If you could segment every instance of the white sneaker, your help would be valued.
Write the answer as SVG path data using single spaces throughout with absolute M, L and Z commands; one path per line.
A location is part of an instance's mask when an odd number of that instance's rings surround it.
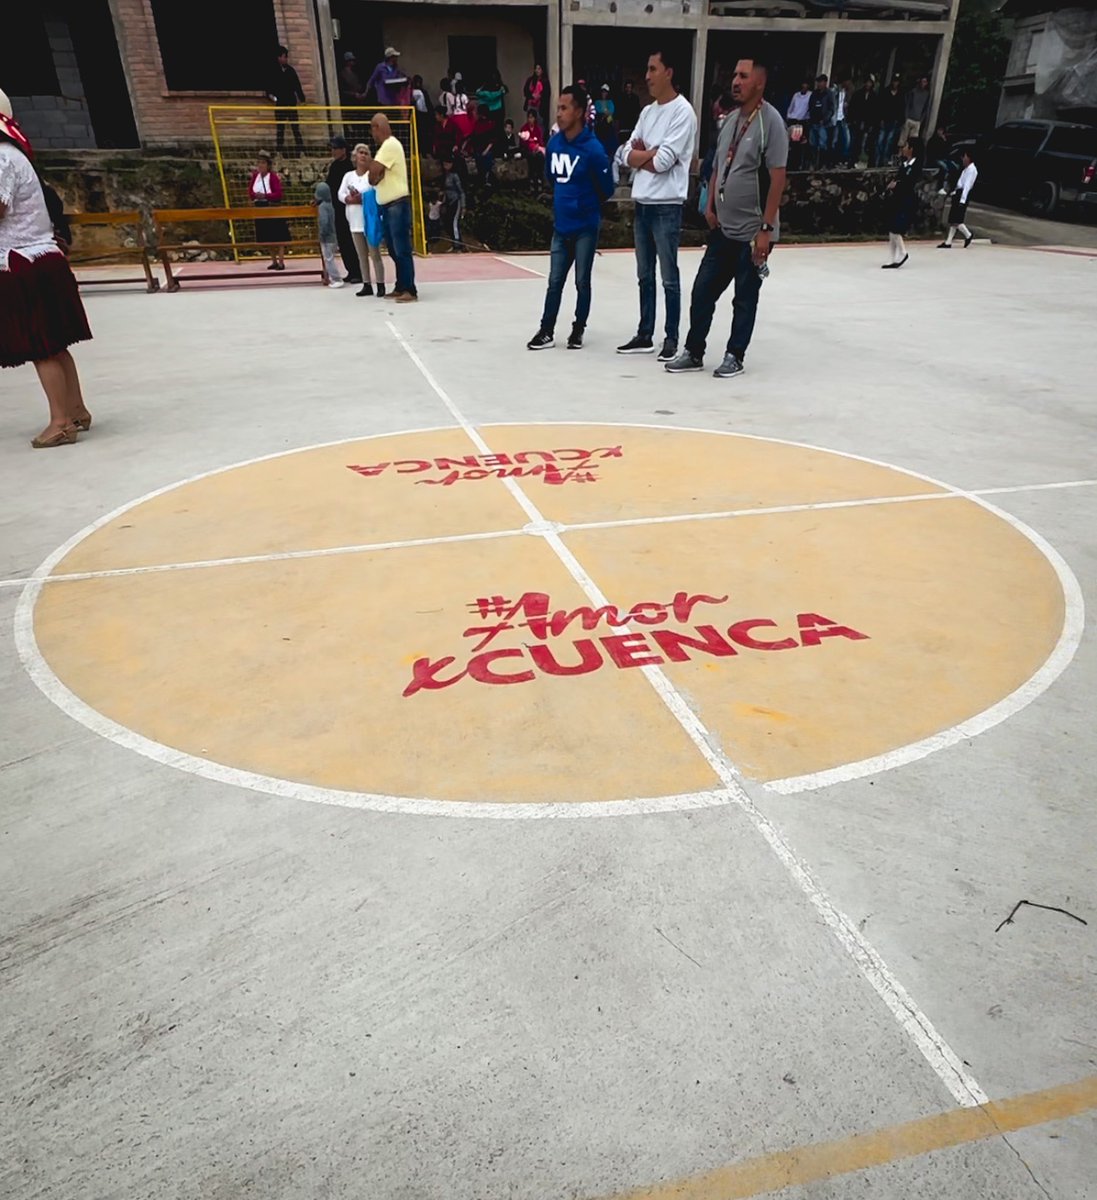
M 939 196 L 945 196 L 950 195 L 946 188 L 940 188 L 937 194 Z
M 341 288 L 345 286 L 344 282 L 340 280 L 334 281 L 329 281 L 326 286 L 330 288 Z

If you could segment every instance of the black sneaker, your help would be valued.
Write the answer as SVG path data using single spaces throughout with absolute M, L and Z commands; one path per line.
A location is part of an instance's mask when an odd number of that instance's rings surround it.
M 703 360 L 686 350 L 665 364 L 665 370 L 671 373 L 682 373 L 703 370 Z
M 555 343 L 553 334 L 544 330 L 540 330 L 527 344 L 527 349 L 532 350 L 541 350 L 554 347 Z
M 672 361 L 677 357 L 678 351 L 677 343 L 668 338 L 664 341 L 658 356 L 657 361 L 664 363 Z
M 617 353 L 622 354 L 649 354 L 654 352 L 654 345 L 651 338 L 643 338 L 639 336 L 635 336 L 629 342 L 617 347 Z
M 361 297 L 374 295 L 374 290 L 371 283 L 364 283 L 356 295 Z
M 386 294 L 386 288 L 384 284 L 378 283 L 376 290 L 376 296 L 379 298 L 384 298 Z
M 566 344 L 567 349 L 572 350 L 576 350 L 582 348 L 583 342 L 584 327 L 578 323 L 574 322 Z
M 343 277 L 343 282 L 346 284 L 354 284 L 361 285 L 363 281 L 360 276 L 347 275 Z

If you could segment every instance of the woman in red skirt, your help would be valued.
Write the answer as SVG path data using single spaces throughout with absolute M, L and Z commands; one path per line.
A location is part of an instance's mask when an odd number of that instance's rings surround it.
M 35 448 L 48 448 L 75 443 L 79 432 L 89 430 L 92 418 L 84 403 L 76 367 L 67 347 L 92 337 L 67 256 L 56 239 L 40 181 L 31 162 L 33 154 L 29 141 L 12 118 L 7 97 L 0 91 L 0 367 L 16 367 L 33 362 L 49 403 L 50 423 L 31 443 Z

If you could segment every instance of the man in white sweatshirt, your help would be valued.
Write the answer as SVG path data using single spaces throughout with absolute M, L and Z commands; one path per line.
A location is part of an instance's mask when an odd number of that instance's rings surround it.
M 632 196 L 634 203 L 634 236 L 640 299 L 640 319 L 636 336 L 618 348 L 618 354 L 652 354 L 656 317 L 655 267 L 657 259 L 665 297 L 665 338 L 658 358 L 662 363 L 674 359 L 677 353 L 681 308 L 681 291 L 677 259 L 684 203 L 688 192 L 689 170 L 696 142 L 697 120 L 690 102 L 678 92 L 673 79 L 678 58 L 664 48 L 649 56 L 645 81 L 654 102 L 644 108 L 630 139 L 620 147 L 615 157 L 616 165 L 633 169 Z

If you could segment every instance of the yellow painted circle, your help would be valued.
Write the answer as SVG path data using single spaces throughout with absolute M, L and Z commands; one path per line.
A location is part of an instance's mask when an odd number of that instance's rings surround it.
M 431 812 L 442 806 L 579 805 L 634 811 L 637 799 L 708 796 L 722 784 L 645 668 L 650 665 L 740 772 L 758 781 L 825 780 L 850 764 L 893 765 L 912 744 L 931 748 L 1026 685 L 1054 651 L 1065 624 L 1061 575 L 1031 537 L 975 501 L 896 469 L 818 449 L 746 437 L 642 427 L 541 425 L 486 427 L 487 456 L 458 428 L 383 436 L 272 457 L 188 482 L 137 503 L 89 532 L 54 565 L 33 603 L 36 674 L 60 682 L 51 694 L 94 728 L 151 756 L 233 782 L 311 799 Z

